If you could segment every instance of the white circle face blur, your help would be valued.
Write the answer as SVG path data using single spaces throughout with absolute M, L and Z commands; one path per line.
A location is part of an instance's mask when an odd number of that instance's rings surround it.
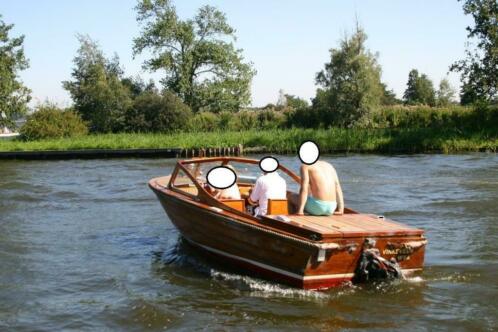
M 279 163 L 277 159 L 272 157 L 265 157 L 261 159 L 259 165 L 261 166 L 260 167 L 264 172 L 269 173 L 273 172 L 277 170 L 279 166 Z
M 236 182 L 237 178 L 235 172 L 231 169 L 227 167 L 221 166 L 213 168 L 208 172 L 206 177 L 208 184 L 215 188 L 220 189 L 225 189 L 231 187 Z
M 315 142 L 309 141 L 305 141 L 307 142 L 302 143 L 299 149 L 299 157 L 301 161 L 305 164 L 310 165 L 314 164 L 318 159 L 320 155 L 319 149 Z

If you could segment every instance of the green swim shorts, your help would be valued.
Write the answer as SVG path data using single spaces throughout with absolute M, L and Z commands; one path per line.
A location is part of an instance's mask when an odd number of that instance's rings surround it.
M 324 201 L 316 199 L 310 196 L 308 196 L 304 209 L 308 214 L 318 216 L 325 216 L 332 215 L 336 209 L 337 207 L 337 202 L 329 201 Z

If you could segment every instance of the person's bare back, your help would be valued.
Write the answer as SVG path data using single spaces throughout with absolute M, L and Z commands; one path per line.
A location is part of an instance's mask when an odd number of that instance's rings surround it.
M 304 171 L 308 173 L 309 179 L 309 183 L 311 191 L 313 197 L 325 201 L 337 201 L 336 186 L 338 182 L 337 174 L 333 166 L 326 162 L 322 161 L 318 161 L 312 165 L 303 165 L 302 167 Z
M 343 214 L 344 208 L 343 193 L 336 171 L 332 165 L 323 161 L 318 161 L 311 165 L 303 164 L 300 169 L 301 177 L 301 186 L 299 195 L 290 198 L 296 206 L 298 214 L 303 214 L 308 201 L 312 200 L 315 205 L 318 201 L 318 204 L 336 203 L 337 209 L 334 209 L 336 214 Z M 312 197 L 308 197 L 310 193 Z

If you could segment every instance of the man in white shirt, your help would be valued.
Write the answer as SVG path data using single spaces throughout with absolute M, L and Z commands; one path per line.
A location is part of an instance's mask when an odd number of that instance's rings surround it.
M 255 216 L 262 215 L 266 215 L 268 206 L 268 199 L 286 199 L 286 193 L 287 195 L 286 187 L 286 183 L 284 179 L 275 171 L 268 173 L 265 172 L 262 176 L 258 178 L 250 195 L 249 200 L 250 205 L 259 205 L 255 211 Z

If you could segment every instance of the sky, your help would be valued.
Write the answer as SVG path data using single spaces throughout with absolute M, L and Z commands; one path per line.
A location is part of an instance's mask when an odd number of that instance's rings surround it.
M 448 68 L 454 61 L 464 58 L 466 38 L 466 26 L 472 24 L 471 18 L 463 14 L 462 3 L 455 0 L 419 1 L 384 0 L 354 0 L 350 1 L 328 0 L 258 0 L 246 1 L 224 0 L 176 0 L 174 3 L 181 18 L 192 18 L 201 5 L 210 4 L 226 13 L 229 24 L 236 29 L 236 47 L 243 49 L 244 58 L 252 63 L 257 72 L 252 83 L 252 106 L 263 106 L 278 99 L 279 90 L 308 100 L 314 96 L 317 87 L 314 80 L 316 74 L 330 58 L 329 50 L 336 47 L 345 34 L 354 30 L 356 17 L 368 35 L 367 47 L 374 53 L 378 53 L 378 61 L 382 67 L 382 80 L 401 98 L 405 89 L 409 71 L 414 68 L 428 75 L 437 87 L 441 79 L 448 77 L 453 87 L 458 88 L 460 84 L 458 73 L 448 73 Z M 77 1 L 59 0 L 0 0 L 0 14 L 6 23 L 15 25 L 11 35 L 25 35 L 24 51 L 30 62 L 30 68 L 20 74 L 21 79 L 32 91 L 33 100 L 32 105 L 48 100 L 67 107 L 72 103 L 69 95 L 62 87 L 62 81 L 71 79 L 72 61 L 78 48 L 77 34 L 88 34 L 92 39 L 97 40 L 108 57 L 118 54 L 127 76 L 140 76 L 158 81 L 163 73 L 151 73 L 141 68 L 146 56 L 132 57 L 132 40 L 139 35 L 140 27 L 136 21 L 135 0 L 81 0 Z

